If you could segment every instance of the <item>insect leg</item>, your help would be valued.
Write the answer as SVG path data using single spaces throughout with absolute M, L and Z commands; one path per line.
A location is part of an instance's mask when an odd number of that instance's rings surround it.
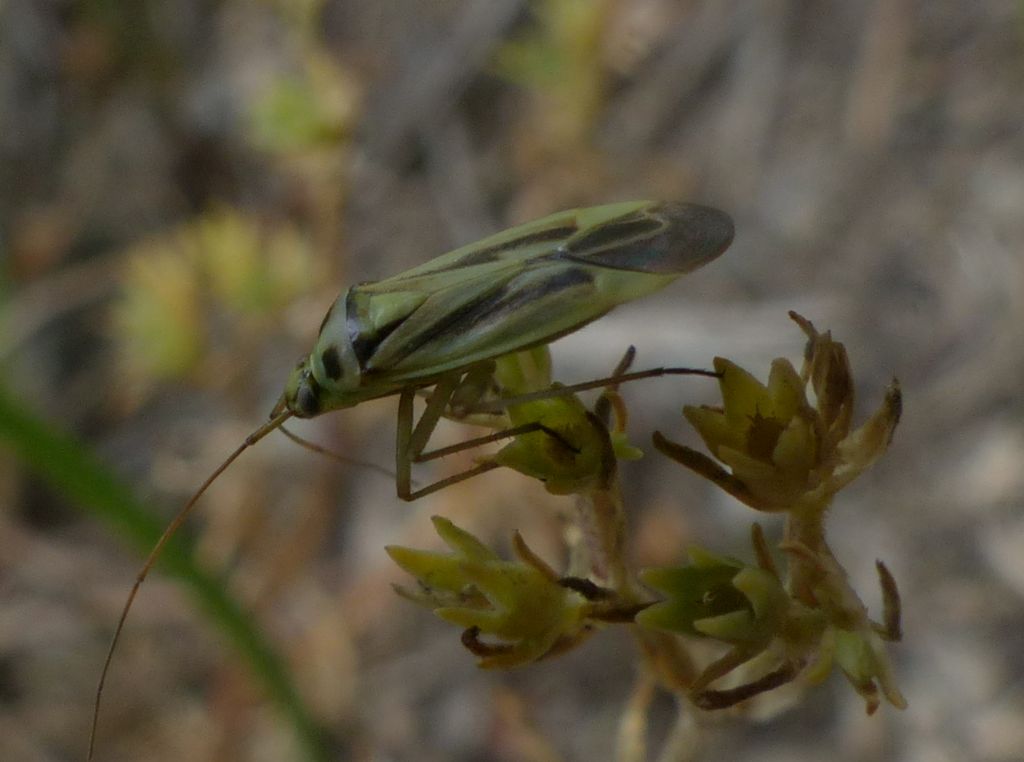
M 425 439 L 420 445 L 420 453 L 413 450 L 417 433 L 426 432 L 427 439 L 440 416 L 434 416 L 432 421 L 427 417 L 430 406 L 436 404 L 442 408 L 442 398 L 438 397 L 432 398 L 428 403 L 428 409 L 413 429 L 413 403 L 415 392 L 411 390 L 405 390 L 400 394 L 396 453 L 397 485 L 398 496 L 404 501 L 412 501 L 498 467 L 497 463 L 484 463 L 468 470 L 443 479 L 413 491 L 411 484 L 411 464 L 439 456 L 434 453 L 426 453 L 426 459 L 422 450 L 426 443 Z M 452 448 L 441 448 L 442 455 L 466 449 L 467 445 L 463 443 Z M 422 428 L 425 420 L 432 425 L 430 429 Z
M 508 426 L 508 417 L 504 412 L 488 413 L 476 413 L 475 410 L 481 400 L 493 397 L 495 393 L 495 362 L 487 361 L 473 366 L 467 371 L 451 396 L 442 416 L 453 421 L 494 429 L 499 429 Z M 429 399 L 433 391 L 418 390 L 417 394 L 425 399 Z
M 396 431 L 396 487 L 399 498 L 408 501 L 412 500 L 411 488 L 411 462 L 409 452 L 409 445 L 412 435 L 414 410 L 413 406 L 415 391 L 406 389 L 400 392 Z
M 415 459 L 416 463 L 424 462 L 495 442 L 539 431 L 543 431 L 571 451 L 578 452 L 578 448 L 555 430 L 538 422 L 531 422 L 525 424 L 500 430 L 491 434 L 471 439 L 452 445 L 420 453 Z
M 428 400 L 426 408 L 419 420 L 414 424 L 414 401 L 416 390 L 411 388 L 405 389 L 400 393 L 396 437 L 396 484 L 398 496 L 403 500 L 410 501 L 431 491 L 432 486 L 413 492 L 411 484 L 411 464 L 417 462 L 446 407 L 460 380 L 459 374 L 452 374 L 439 380 Z
M 456 374 L 439 380 L 428 400 L 426 410 L 413 426 L 415 390 L 405 390 L 400 393 L 397 427 L 396 462 L 398 495 L 402 500 L 411 501 L 498 467 L 496 463 L 484 463 L 413 491 L 411 483 L 411 465 L 423 462 L 477 447 L 481 445 L 542 430 L 575 453 L 578 449 L 557 432 L 538 422 L 532 422 L 431 451 L 425 449 L 438 422 L 459 390 L 464 389 L 464 381 L 469 380 L 470 390 L 485 388 L 483 382 L 493 370 L 485 366 L 472 369 L 465 380 Z
M 714 371 L 703 369 L 664 367 L 630 372 L 591 381 L 552 388 L 544 389 L 508 398 L 483 402 L 473 412 L 495 412 L 507 409 L 508 407 L 533 401 L 572 394 L 576 392 L 618 385 L 625 382 L 668 375 L 695 375 L 716 378 L 720 375 Z
M 409 437 L 407 444 L 408 452 L 412 460 L 418 462 L 419 456 L 426 448 L 428 442 L 451 399 L 460 384 L 460 377 L 457 373 L 443 378 L 437 383 L 420 418 L 416 423 Z
M 404 500 L 411 501 L 415 500 L 445 488 L 500 467 L 499 464 L 492 462 L 484 462 L 472 468 L 445 478 L 414 491 L 405 496 L 400 495 Z
M 396 473 L 374 462 L 340 454 L 296 434 L 284 426 L 280 426 L 279 431 L 299 446 L 343 464 L 372 470 L 390 479 L 396 478 Z
M 495 385 L 495 364 L 492 360 L 477 364 L 469 369 L 450 397 L 444 416 L 453 420 L 465 420 L 475 406 Z
M 412 500 L 496 467 L 492 464 L 483 464 L 415 491 L 411 488 L 411 465 L 503 439 L 543 430 L 575 453 L 579 450 L 557 432 L 538 422 L 531 422 L 433 451 L 426 451 L 426 447 L 440 417 L 451 413 L 454 418 L 463 417 L 470 418 L 479 413 L 495 413 L 526 402 L 563 396 L 579 391 L 603 387 L 609 388 L 610 402 L 615 408 L 615 389 L 623 382 L 664 375 L 701 375 L 717 377 L 713 371 L 684 368 L 658 368 L 636 372 L 624 372 L 632 361 L 634 353 L 627 351 L 613 376 L 570 386 L 543 389 L 510 398 L 472 403 L 474 393 L 486 388 L 488 368 L 476 367 L 463 377 L 456 374 L 441 378 L 428 399 L 426 410 L 413 427 L 413 410 L 414 390 L 403 391 L 400 396 L 396 455 L 398 496 L 404 500 Z M 451 401 L 457 394 L 460 398 L 458 411 L 450 411 Z

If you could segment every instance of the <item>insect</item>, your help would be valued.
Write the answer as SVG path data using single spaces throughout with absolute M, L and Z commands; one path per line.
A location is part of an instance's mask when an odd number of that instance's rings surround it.
M 178 529 L 208 486 L 243 452 L 292 417 L 308 418 L 380 397 L 399 395 L 396 459 L 398 496 L 409 501 L 480 472 L 480 467 L 413 492 L 410 466 L 454 450 L 425 451 L 440 417 L 471 409 L 493 389 L 494 359 L 549 343 L 603 316 L 618 305 L 656 291 L 722 254 L 733 240 L 733 222 L 725 212 L 698 204 L 633 201 L 561 212 L 506 230 L 386 279 L 352 286 L 335 299 L 323 320 L 314 348 L 294 369 L 269 420 L 257 429 L 206 479 L 168 526 L 148 557 L 126 600 L 98 683 L 89 755 L 91 759 L 104 681 L 123 626 L 139 588 L 169 538 Z M 490 400 L 491 412 L 529 401 L 656 375 L 694 371 L 658 368 L 551 390 L 543 389 L 502 402 Z M 545 428 L 538 422 L 530 423 L 464 443 L 458 449 Z M 414 423 L 413 406 L 416 393 L 433 386 L 420 419 Z
M 480 388 L 491 374 L 490 360 L 555 340 L 606 314 L 617 305 L 655 291 L 720 255 L 732 241 L 734 225 L 726 213 L 701 205 L 642 202 L 626 202 L 559 213 L 511 229 L 449 253 L 391 278 L 352 287 L 337 298 L 324 318 L 314 350 L 294 370 L 273 415 L 306 418 L 382 396 L 399 393 L 399 445 L 396 451 L 398 496 L 409 501 L 435 489 L 411 491 L 411 464 L 423 459 L 428 438 L 456 390 Z M 411 429 L 414 390 L 432 385 L 436 388 L 419 423 Z

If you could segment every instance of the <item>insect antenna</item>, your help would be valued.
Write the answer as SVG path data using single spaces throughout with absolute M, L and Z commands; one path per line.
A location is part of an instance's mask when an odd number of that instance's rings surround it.
M 300 446 L 311 451 L 327 457 L 341 463 L 366 468 L 386 476 L 391 480 L 397 479 L 397 475 L 394 471 L 373 462 L 343 455 L 299 436 L 282 425 L 279 428 L 281 433 Z
M 275 407 L 270 419 L 254 431 L 212 472 L 169 523 L 153 547 L 138 574 L 123 607 L 102 668 L 95 695 L 93 716 L 90 734 L 87 760 L 93 760 L 100 709 L 105 682 L 117 646 L 128 615 L 141 585 L 156 562 L 167 543 L 184 522 L 200 498 L 214 481 L 246 450 L 283 424 L 293 414 L 280 403 Z

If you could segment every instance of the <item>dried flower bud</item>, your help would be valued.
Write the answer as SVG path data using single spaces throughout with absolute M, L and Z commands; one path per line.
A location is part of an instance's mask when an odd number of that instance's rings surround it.
M 787 359 L 773 361 L 767 385 L 760 383 L 750 373 L 722 357 L 715 360 L 723 402 L 722 407 L 686 406 L 683 414 L 701 436 L 711 453 L 728 471 L 709 457 L 655 434 L 654 443 L 659 450 L 712 481 L 749 506 L 761 511 L 801 511 L 811 507 L 823 509 L 834 494 L 870 466 L 887 448 L 900 415 L 900 389 L 894 380 L 882 405 L 860 429 L 850 432 L 854 397 L 852 379 L 845 348 L 826 334 L 818 334 L 808 320 L 790 313 L 809 336 L 803 369 L 799 375 Z M 811 404 L 807 396 L 808 383 L 814 392 L 815 404 Z

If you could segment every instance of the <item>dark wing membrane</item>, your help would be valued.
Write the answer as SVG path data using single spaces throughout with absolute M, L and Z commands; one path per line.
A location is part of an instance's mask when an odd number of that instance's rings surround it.
M 590 223 L 588 210 L 579 210 L 580 231 L 565 242 L 563 249 L 567 258 L 598 266 L 655 274 L 670 274 L 681 275 L 699 268 L 725 251 L 733 240 L 734 230 L 731 218 L 720 210 L 695 204 L 681 203 L 651 203 L 614 218 Z

